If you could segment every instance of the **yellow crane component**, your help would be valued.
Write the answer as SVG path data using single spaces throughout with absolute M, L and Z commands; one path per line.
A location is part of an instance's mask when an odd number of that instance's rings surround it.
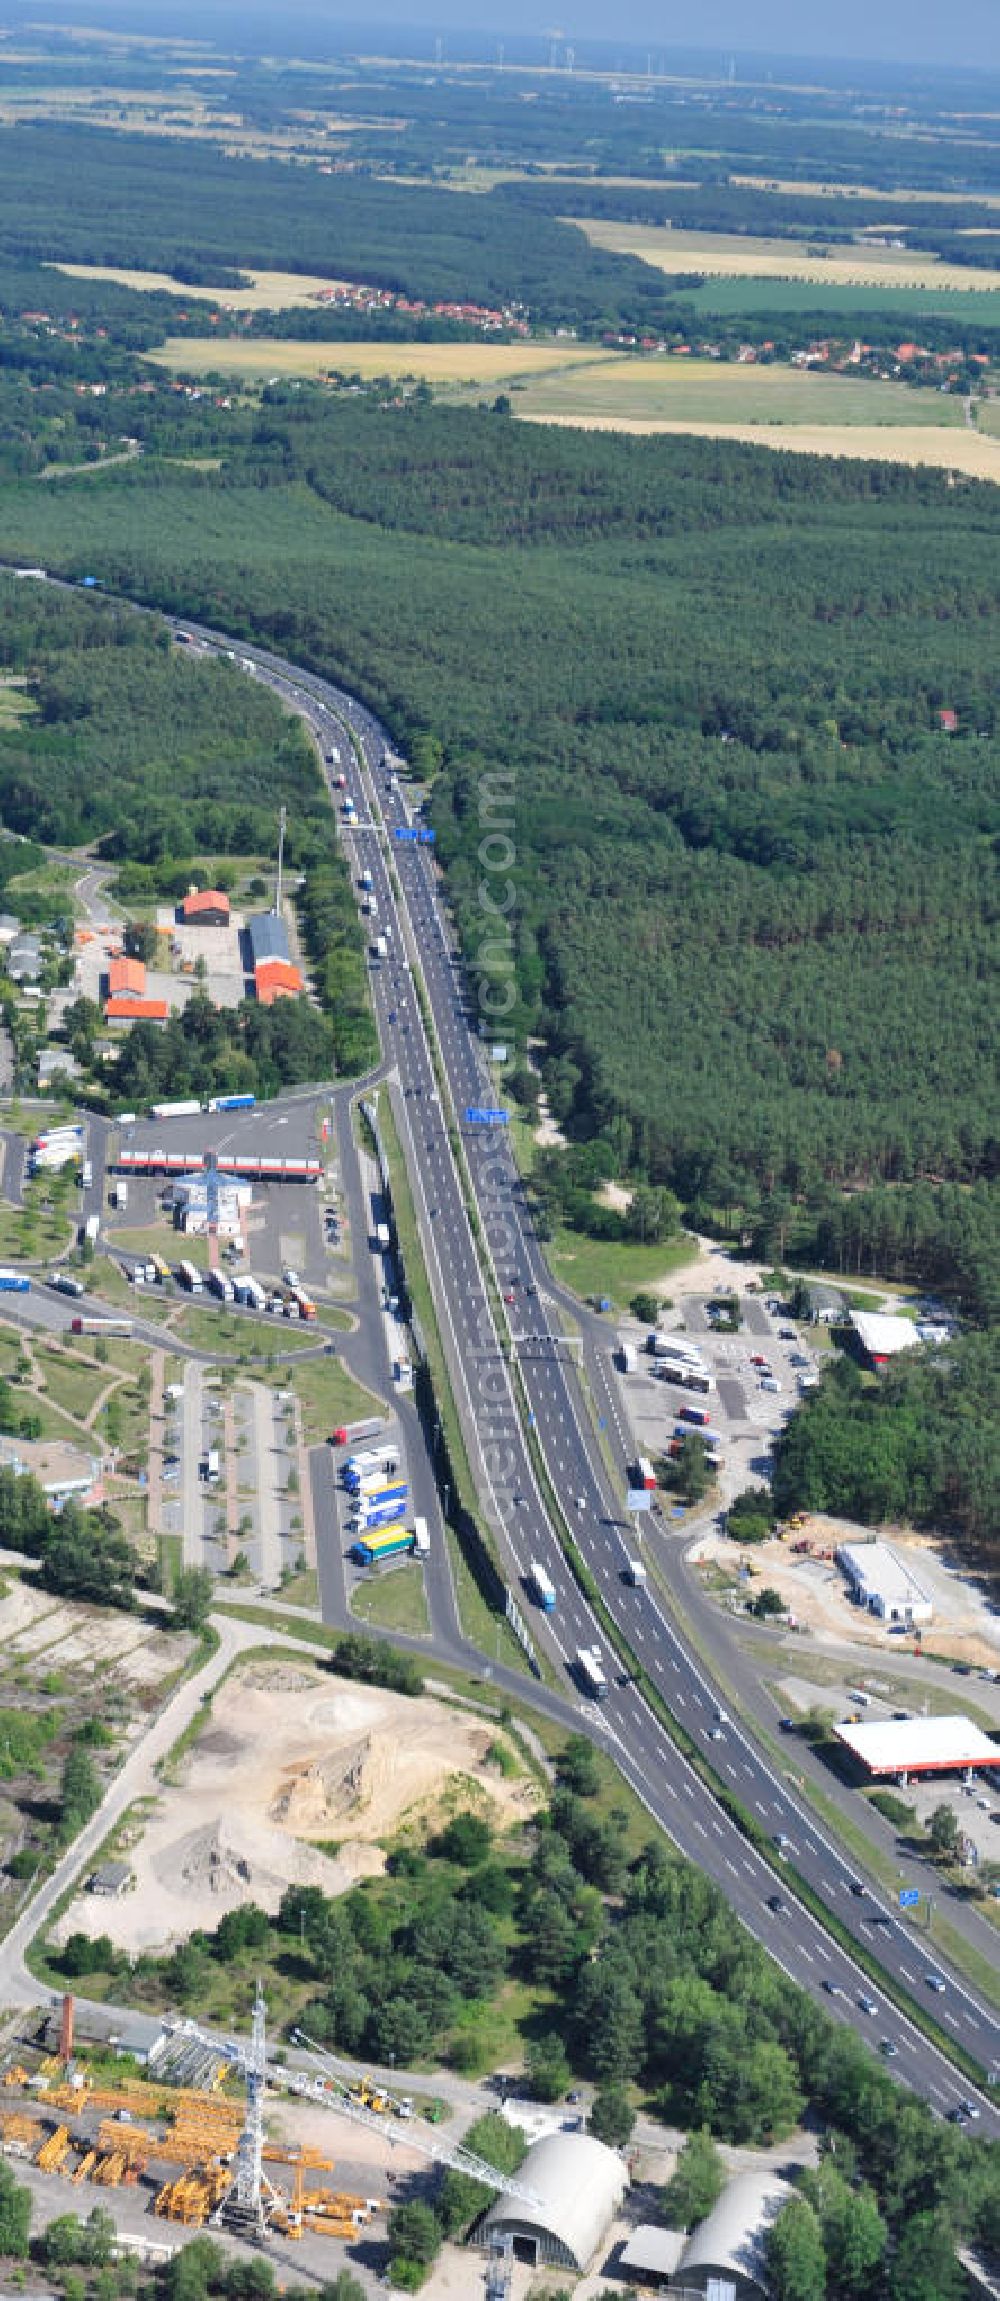
M 37 2120 L 21 2112 L 9 2112 L 0 2116 L 0 2146 L 14 2154 L 33 2156 L 43 2137 L 44 2128 Z
M 1 2074 L 0 2082 L 5 2090 L 21 2089 L 28 2086 L 30 2082 L 29 2073 L 22 2065 L 14 2063 Z
M 80 2185 L 90 2177 L 97 2162 L 98 2151 L 91 2147 L 86 2152 L 70 2176 L 73 2185 Z
M 151 2156 L 159 2156 L 163 2148 L 155 2134 L 140 2127 L 124 2127 L 109 2118 L 101 2121 L 98 2136 L 98 2148 L 103 2153 L 119 2153 L 130 2163 L 145 2165 Z
M 39 2151 L 36 2162 L 40 2170 L 60 2172 L 72 2147 L 68 2126 L 60 2125 L 52 2133 Z

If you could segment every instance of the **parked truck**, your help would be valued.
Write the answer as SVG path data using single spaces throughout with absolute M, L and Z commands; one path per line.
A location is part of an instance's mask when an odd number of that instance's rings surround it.
M 355 1421 L 345 1426 L 338 1426 L 331 1432 L 330 1443 L 336 1447 L 358 1444 L 371 1437 L 377 1436 L 384 1426 L 384 1417 L 373 1417 Z
M 344 1466 L 343 1479 L 348 1491 L 357 1491 L 366 1480 L 388 1477 L 398 1470 L 400 1458 L 399 1449 L 395 1443 L 387 1442 L 382 1446 L 350 1456 Z
M 350 1555 L 360 1564 L 371 1567 L 395 1557 L 413 1554 L 415 1547 L 415 1533 L 404 1525 L 379 1531 L 369 1531 L 361 1534 L 352 1545 Z
M 628 1374 L 636 1372 L 638 1363 L 636 1349 L 631 1343 L 621 1342 L 616 1353 L 618 1369 L 623 1373 Z
M 232 1280 L 224 1273 L 217 1269 L 213 1269 L 208 1272 L 207 1283 L 209 1290 L 225 1303 L 231 1303 L 235 1298 L 235 1292 Z
M 118 1179 L 112 1186 L 112 1203 L 119 1212 L 125 1211 L 128 1203 L 128 1185 L 126 1179 Z
M 430 1553 L 430 1538 L 426 1520 L 421 1516 L 415 1516 L 413 1532 L 413 1554 L 421 1559 Z
M 10 1268 L 2 1268 L 0 1272 L 0 1293 L 12 1293 L 25 1294 L 30 1292 L 31 1282 L 29 1277 Z

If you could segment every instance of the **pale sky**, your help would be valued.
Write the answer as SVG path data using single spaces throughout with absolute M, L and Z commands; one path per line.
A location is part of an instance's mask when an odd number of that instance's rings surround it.
M 391 0 L 376 13 L 401 23 L 430 26 L 441 32 L 460 27 L 527 33 L 558 26 L 569 39 L 635 40 L 663 47 L 720 47 L 842 59 L 852 58 L 1000 69 L 1000 0 L 960 0 L 960 6 L 943 7 L 940 0 L 694 0 L 570 0 L 555 0 L 555 13 L 542 14 L 535 0 L 435 0 Z

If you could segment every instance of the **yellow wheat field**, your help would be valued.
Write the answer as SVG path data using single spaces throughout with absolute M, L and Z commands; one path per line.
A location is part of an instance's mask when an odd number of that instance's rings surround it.
M 698 272 L 710 277 L 796 280 L 833 287 L 880 287 L 993 292 L 1000 290 L 1000 272 L 944 263 L 931 256 L 905 250 L 857 247 L 841 254 L 815 255 L 804 242 L 670 229 L 571 217 L 592 244 L 613 253 L 633 255 L 665 273 Z
M 606 416 L 543 415 L 524 413 L 523 420 L 568 427 L 644 435 L 696 436 L 819 456 L 931 466 L 980 480 L 1000 482 L 1000 439 L 991 439 L 973 431 L 940 427 L 870 426 L 737 424 L 716 422 L 624 419 Z
M 396 343 L 369 341 L 300 342 L 282 338 L 249 340 L 226 338 L 171 338 L 148 357 L 156 363 L 186 375 L 223 374 L 251 381 L 277 376 L 321 377 L 333 373 L 374 377 L 414 378 L 428 383 L 490 385 L 593 360 L 593 349 L 561 344 L 471 342 L 461 343 Z

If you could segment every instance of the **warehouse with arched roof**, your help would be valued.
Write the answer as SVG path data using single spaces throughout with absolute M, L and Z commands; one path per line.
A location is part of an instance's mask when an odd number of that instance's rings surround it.
M 494 2238 L 511 2240 L 516 2258 L 534 2265 L 552 2264 L 583 2272 L 609 2233 L 627 2187 L 627 2170 L 620 2156 L 590 2135 L 558 2133 L 534 2142 L 515 2178 L 535 2195 L 535 2205 L 501 2194 L 485 2214 L 478 2236 L 487 2245 Z
M 685 2294 L 710 2295 L 713 2301 L 763 2301 L 769 2290 L 766 2268 L 767 2232 L 793 2193 L 786 2181 L 767 2166 L 743 2171 L 728 2184 L 714 2208 L 686 2240 L 675 2280 Z

